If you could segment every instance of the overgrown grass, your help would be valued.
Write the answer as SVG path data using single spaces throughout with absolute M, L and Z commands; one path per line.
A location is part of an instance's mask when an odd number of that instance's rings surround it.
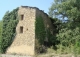
M 74 46 L 67 47 L 61 46 L 63 45 L 58 45 L 57 48 L 59 49 L 55 50 L 53 48 L 55 47 L 51 46 L 50 48 L 47 48 L 47 52 L 42 54 L 39 54 L 35 57 L 46 57 L 59 56 L 64 56 L 62 57 L 66 56 L 68 57 L 72 56 L 70 57 L 74 56 L 75 57 L 80 55 L 76 53 L 78 51 L 75 51 Z

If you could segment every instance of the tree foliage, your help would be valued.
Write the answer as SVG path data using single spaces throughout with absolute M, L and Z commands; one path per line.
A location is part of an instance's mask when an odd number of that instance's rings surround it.
M 62 23 L 60 24 L 60 28 L 62 28 L 58 30 L 57 36 L 56 36 L 58 41 L 59 41 L 62 46 L 71 48 L 71 46 L 74 46 L 75 49 L 75 45 L 77 49 L 80 49 L 80 44 L 77 43 L 80 43 L 80 11 L 79 13 L 80 9 L 80 5 L 79 7 L 80 3 L 80 0 L 54 0 L 54 1 L 49 10 L 49 16 L 52 17 L 57 18 L 61 20 L 62 18 Z M 80 54 L 80 51 L 76 50 L 79 51 L 76 53 Z
M 2 47 L 1 45 L 3 54 L 6 50 L 8 46 L 9 47 L 11 45 L 12 41 L 14 38 L 16 34 L 16 31 L 15 31 L 17 23 L 18 23 L 18 16 L 17 18 L 18 14 L 18 8 L 17 8 L 12 11 L 11 12 L 7 11 L 4 16 L 3 19 L 3 25 L 2 38 Z
M 0 24 L 0 54 L 1 52 L 1 45 L 2 35 L 2 31 L 3 21 L 1 19 Z
M 55 14 L 56 17 L 61 17 L 59 18 L 65 19 L 65 17 L 69 19 L 67 20 L 75 21 L 79 21 L 80 15 L 80 11 L 79 13 L 80 5 L 79 7 L 80 3 L 80 0 L 54 0 L 54 2 L 50 8 L 49 10 L 49 14 L 52 18 Z

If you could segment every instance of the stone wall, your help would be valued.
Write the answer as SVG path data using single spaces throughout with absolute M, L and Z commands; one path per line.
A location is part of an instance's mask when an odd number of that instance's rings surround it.
M 37 9 L 39 8 L 34 7 L 22 6 L 19 8 L 18 15 L 19 19 L 19 23 L 17 25 L 16 29 L 16 33 L 17 33 L 11 46 L 7 49 L 6 53 L 9 54 L 15 54 L 13 53 L 17 54 L 28 55 L 35 55 L 35 21 L 36 17 L 40 16 L 41 15 L 44 21 L 45 28 L 48 29 L 49 28 L 53 35 L 53 29 L 52 24 L 47 14 L 43 12 L 44 11 Z
M 44 11 L 37 9 L 36 12 L 36 17 L 41 16 L 42 16 L 43 20 L 44 20 L 44 24 L 46 29 L 44 30 L 49 29 L 50 29 L 50 31 L 53 35 L 53 26 L 51 21 L 49 17 L 45 12 L 44 14 Z
M 9 49 L 8 47 L 7 53 L 14 53 L 19 54 L 23 54 L 26 55 L 24 54 L 30 55 L 34 55 L 34 49 L 35 35 L 35 23 L 34 25 L 35 19 L 35 9 L 30 8 L 26 7 L 28 8 L 22 7 L 20 7 L 18 13 L 19 19 L 19 23 L 17 25 L 16 30 L 17 34 L 11 46 L 10 47 Z M 20 33 L 20 27 L 23 27 L 23 33 Z M 22 16 L 21 15 L 25 15 L 24 16 L 22 21 L 20 17 Z

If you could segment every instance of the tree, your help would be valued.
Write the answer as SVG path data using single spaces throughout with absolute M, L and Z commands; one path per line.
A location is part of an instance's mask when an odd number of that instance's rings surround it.
M 2 34 L 2 29 L 3 23 L 1 19 L 0 24 L 0 54 L 1 52 L 1 46 Z
M 10 46 L 16 34 L 16 26 L 18 22 L 18 8 L 17 8 L 12 11 L 11 12 L 7 11 L 4 16 L 3 19 L 3 25 L 2 38 L 2 47 L 1 45 L 2 49 L 2 53 L 4 53 L 6 50 L 8 46 Z
M 51 6 L 49 10 L 49 16 L 59 18 L 57 19 L 62 19 L 62 22 L 61 29 L 59 29 L 59 33 L 57 33 L 57 40 L 61 42 L 60 43 L 62 46 L 71 48 L 71 46 L 72 44 L 75 48 L 76 43 L 79 43 L 80 41 L 80 35 L 79 37 L 80 33 L 80 11 L 79 13 L 80 9 L 80 5 L 79 7 L 80 3 L 80 0 L 54 0 L 54 2 Z M 78 45 L 77 44 L 77 49 L 80 49 L 80 46 L 79 48 L 80 45 Z M 80 50 L 79 53 L 77 54 L 80 54 Z
M 80 5 L 79 7 L 80 3 L 80 0 L 54 0 L 54 2 L 50 8 L 49 11 L 49 16 L 53 17 L 55 15 L 58 19 L 58 16 L 60 20 L 60 18 L 63 19 L 67 19 L 71 21 L 76 21 L 74 22 L 79 21 L 80 21 L 79 18 L 80 20 L 80 14 L 79 9 L 80 11 Z

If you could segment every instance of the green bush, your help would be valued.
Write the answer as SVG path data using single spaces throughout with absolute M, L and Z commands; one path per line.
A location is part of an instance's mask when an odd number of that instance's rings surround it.
M 18 21 L 18 8 L 17 8 L 12 11 L 11 12 L 7 11 L 4 16 L 3 19 L 3 26 L 2 30 L 3 28 L 2 35 L 2 39 L 1 43 L 2 53 L 5 53 L 6 49 L 11 45 L 12 41 L 13 41 L 16 34 L 16 28 Z

